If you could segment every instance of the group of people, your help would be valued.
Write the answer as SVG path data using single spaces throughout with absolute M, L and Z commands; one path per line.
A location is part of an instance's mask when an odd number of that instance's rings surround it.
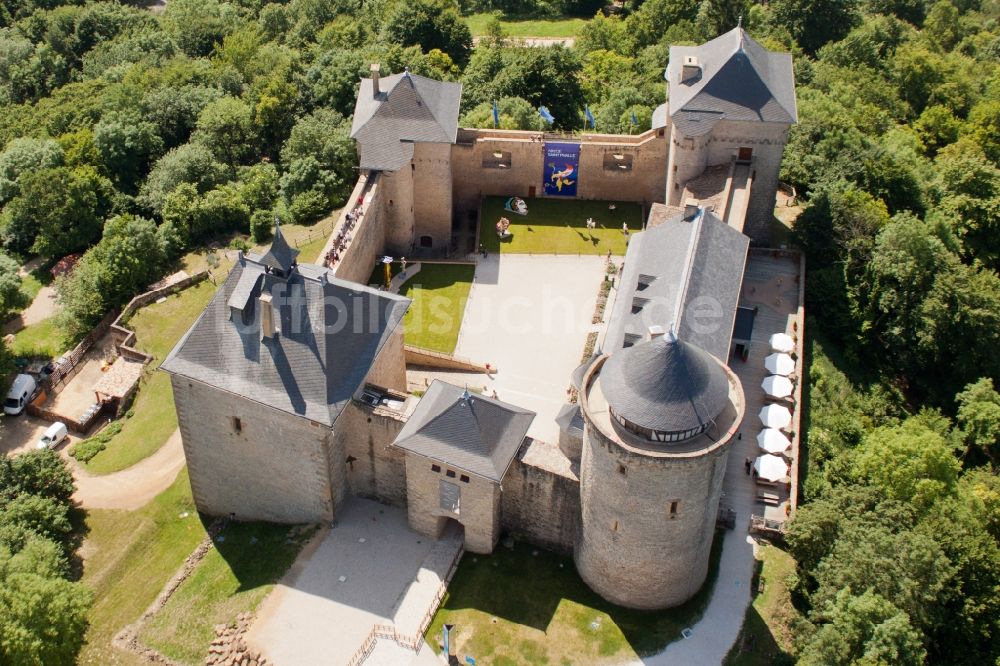
M 332 267 L 341 259 L 341 253 L 345 251 L 352 238 L 352 232 L 355 225 L 361 218 L 364 213 L 363 205 L 364 201 L 364 197 L 359 197 L 354 207 L 347 213 L 345 223 L 338 232 L 330 250 L 327 253 L 324 259 L 324 265 L 327 267 Z
M 505 217 L 501 217 L 496 224 L 496 232 L 499 237 L 503 238 L 510 235 L 509 228 L 511 224 L 510 220 Z

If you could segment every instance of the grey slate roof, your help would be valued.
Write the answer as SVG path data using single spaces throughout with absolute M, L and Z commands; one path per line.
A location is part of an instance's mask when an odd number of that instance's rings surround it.
M 524 439 L 535 413 L 497 400 L 474 394 L 468 394 L 461 388 L 436 379 L 430 386 L 394 442 L 394 446 L 422 455 L 452 467 L 484 477 L 492 481 L 500 482 Z
M 275 225 L 273 241 L 267 253 L 261 258 L 260 263 L 271 268 L 287 273 L 294 264 L 300 250 L 291 248 L 286 242 L 280 229 L 280 225 L 276 221 Z
M 723 411 L 729 400 L 729 382 L 721 365 L 704 350 L 669 335 L 663 336 L 614 353 L 603 366 L 600 377 L 602 391 L 613 411 L 636 425 L 664 432 L 682 432 L 698 428 L 711 422 Z
M 648 339 L 649 326 L 659 326 L 666 332 L 673 328 L 679 337 L 707 351 L 724 363 L 728 362 L 729 349 L 749 242 L 745 235 L 724 223 L 710 211 L 704 211 L 692 221 L 685 221 L 682 212 L 662 222 L 658 218 L 666 214 L 667 208 L 660 204 L 653 204 L 647 229 L 631 236 L 603 348 L 605 353 L 613 353 L 630 341 L 634 343 Z
M 669 87 L 668 99 L 670 116 L 681 133 L 692 137 L 707 133 L 720 119 L 790 123 L 798 122 L 791 54 L 770 52 L 755 41 L 740 27 L 699 46 L 674 46 L 670 47 L 669 64 L 665 73 Z M 688 82 L 681 82 L 683 63 L 687 56 L 695 56 L 702 69 L 701 76 Z
M 303 264 L 295 268 L 286 280 L 265 269 L 259 258 L 250 254 L 237 264 L 197 321 L 182 338 L 160 366 L 169 373 L 187 377 L 289 413 L 331 426 L 354 394 L 360 390 L 372 364 L 409 307 L 410 300 L 332 277 L 324 267 Z M 260 339 L 260 293 L 271 293 L 273 316 L 278 333 L 274 338 Z
M 414 142 L 454 143 L 457 137 L 459 107 L 462 87 L 460 83 L 442 82 L 406 72 L 399 74 L 381 77 L 379 83 L 380 95 L 374 96 L 372 79 L 362 79 L 352 122 L 351 137 L 357 140 L 360 150 L 360 169 L 394 171 L 408 164 L 412 158 Z
M 577 404 L 566 404 L 560 410 L 555 419 L 560 428 L 560 430 L 575 436 L 583 436 L 585 427 L 580 406 Z

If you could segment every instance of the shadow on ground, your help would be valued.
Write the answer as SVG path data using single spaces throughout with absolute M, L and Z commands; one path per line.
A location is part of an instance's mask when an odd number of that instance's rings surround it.
M 582 631 L 593 628 L 593 624 L 603 614 L 615 624 L 633 651 L 641 656 L 655 653 L 681 636 L 681 631 L 697 622 L 707 605 L 717 576 L 724 534 L 720 530 L 714 540 L 706 583 L 695 597 L 680 607 L 661 611 L 639 611 L 623 608 L 610 603 L 591 590 L 578 575 L 572 559 L 516 541 L 511 548 L 501 543 L 491 556 L 464 555 L 441 609 L 459 613 L 467 609 L 476 610 L 514 624 L 527 626 L 548 633 L 558 609 L 561 622 L 569 622 Z M 439 613 L 428 632 L 429 637 L 439 630 L 443 613 Z M 568 602 L 579 606 L 559 609 Z M 453 616 L 446 621 L 462 621 Z M 616 651 L 609 645 L 608 654 Z M 487 626 L 478 629 L 490 631 Z

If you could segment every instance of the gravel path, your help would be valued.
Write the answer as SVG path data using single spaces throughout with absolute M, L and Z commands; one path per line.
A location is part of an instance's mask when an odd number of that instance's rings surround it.
M 135 510 L 146 504 L 172 484 L 185 463 L 179 430 L 175 430 L 166 443 L 152 455 L 129 468 L 115 473 L 99 476 L 91 474 L 78 464 L 72 464 L 77 489 L 72 497 L 86 509 L 112 509 Z

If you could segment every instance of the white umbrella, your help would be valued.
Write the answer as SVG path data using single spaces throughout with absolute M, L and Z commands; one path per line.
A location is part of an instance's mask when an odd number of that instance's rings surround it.
M 773 374 L 780 375 L 789 375 L 795 368 L 795 362 L 788 354 L 780 353 L 776 353 L 770 355 L 765 358 L 765 368 Z
M 769 454 L 757 457 L 753 465 L 759 477 L 769 481 L 777 481 L 789 475 L 789 466 L 781 457 Z
M 765 428 L 758 434 L 757 438 L 758 446 L 769 453 L 777 454 L 788 450 L 791 446 L 790 440 L 782 433 L 778 430 L 773 428 Z
M 773 404 L 769 404 L 760 410 L 759 417 L 766 428 L 783 428 L 788 426 L 791 422 L 791 414 L 787 408 L 781 405 Z
M 794 341 L 792 337 L 784 333 L 777 333 L 770 336 L 769 341 L 770 347 L 774 352 L 789 353 L 794 350 Z
M 764 379 L 761 386 L 768 395 L 777 398 L 785 398 L 792 394 L 793 387 L 792 382 L 786 377 L 778 375 L 771 375 Z

